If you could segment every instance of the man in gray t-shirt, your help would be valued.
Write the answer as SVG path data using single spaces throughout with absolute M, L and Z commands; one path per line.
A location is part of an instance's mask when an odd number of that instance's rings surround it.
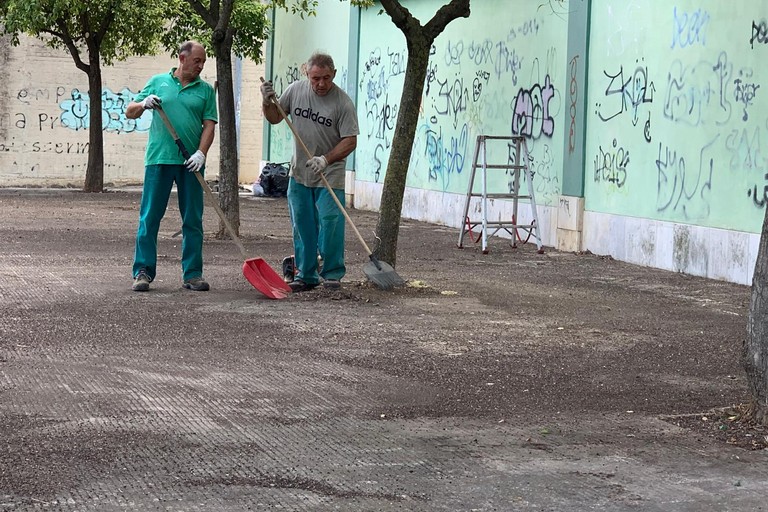
M 296 131 L 314 157 L 308 158 L 299 141 L 295 139 L 287 197 L 292 222 L 295 263 L 297 272 L 294 281 L 289 285 L 294 292 L 308 291 L 317 286 L 322 278 L 324 287 L 335 289 L 340 287 L 340 280 L 345 275 L 344 250 L 345 218 L 323 184 L 319 173 L 323 173 L 341 204 L 345 205 L 345 159 L 355 149 L 359 132 L 356 109 L 350 97 L 333 82 L 336 72 L 332 58 L 327 54 L 314 53 L 306 64 L 307 79 L 290 84 L 279 99 L 280 106 L 289 115 Z M 264 117 L 273 125 L 282 121 L 281 113 L 273 101 L 276 97 L 271 82 L 264 82 L 261 87 Z M 318 252 L 323 260 L 322 270 L 318 272 Z

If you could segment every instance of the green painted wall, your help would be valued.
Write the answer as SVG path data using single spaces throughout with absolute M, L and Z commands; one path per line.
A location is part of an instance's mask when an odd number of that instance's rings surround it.
M 768 55 L 765 2 L 746 0 L 660 1 L 592 0 L 587 140 L 586 145 L 586 209 L 594 211 L 759 233 L 766 195 L 768 165 L 761 143 L 768 140 L 767 109 L 762 98 L 768 91 L 761 86 L 768 76 L 764 63 Z
M 347 90 L 351 87 L 347 62 L 350 56 L 356 54 L 356 49 L 349 47 L 350 12 L 353 8 L 348 1 L 326 1 L 319 2 L 316 16 L 304 18 L 279 10 L 275 12 L 273 49 L 268 61 L 275 89 L 278 95 L 292 82 L 306 78 L 304 69 L 306 61 L 313 52 L 320 51 L 327 53 L 333 57 L 337 70 L 336 84 Z M 293 151 L 293 137 L 286 123 L 271 127 L 269 143 L 268 159 L 273 162 L 289 162 Z
M 568 26 L 568 1 L 484 0 L 473 2 L 471 18 L 455 20 L 438 38 L 433 49 L 407 183 L 412 188 L 466 194 L 477 134 L 508 136 L 520 132 L 530 136 L 529 147 L 536 176 L 538 204 L 556 204 L 561 191 L 563 152 L 563 129 L 567 107 L 567 81 L 566 53 Z M 361 132 L 356 153 L 356 179 L 382 183 L 399 107 L 407 56 L 404 36 L 378 8 L 362 11 L 357 95 Z M 420 0 L 404 2 L 415 16 L 425 24 L 445 2 L 441 0 Z M 510 176 L 502 169 L 489 176 L 489 192 L 507 193 L 511 186 Z M 504 144 L 489 147 L 489 163 L 507 163 L 514 153 Z

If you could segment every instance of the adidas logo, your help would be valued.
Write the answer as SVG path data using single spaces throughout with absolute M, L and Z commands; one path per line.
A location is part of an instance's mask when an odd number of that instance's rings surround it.
M 296 108 L 293 112 L 294 116 L 312 120 L 322 125 L 329 127 L 333 125 L 332 119 L 326 117 L 318 114 L 311 109 L 306 109 Z

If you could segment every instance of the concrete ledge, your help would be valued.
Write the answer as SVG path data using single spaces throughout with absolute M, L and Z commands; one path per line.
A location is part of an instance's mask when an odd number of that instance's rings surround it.
M 584 198 L 572 196 L 560 196 L 558 204 L 557 215 L 557 228 L 566 230 L 582 232 L 583 228 L 584 208 Z
M 567 252 L 576 252 L 581 251 L 582 243 L 582 232 L 573 230 L 558 228 L 557 231 L 557 244 L 556 246 L 557 250 Z
M 739 232 L 719 229 L 586 211 L 584 217 L 583 248 L 596 254 L 609 255 L 618 260 L 650 267 L 747 285 L 751 285 L 761 234 Z

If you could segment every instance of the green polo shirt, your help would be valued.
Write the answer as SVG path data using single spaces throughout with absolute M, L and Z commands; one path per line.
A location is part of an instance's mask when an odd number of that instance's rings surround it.
M 175 67 L 169 73 L 159 74 L 151 77 L 143 89 L 135 96 L 134 101 L 139 102 L 153 93 L 162 99 L 162 107 L 189 153 L 193 153 L 199 148 L 204 119 L 218 122 L 215 91 L 212 86 L 198 77 L 183 88 L 181 82 L 174 75 Z M 145 165 L 174 164 L 183 164 L 184 160 L 176 144 L 159 115 L 153 111 L 145 157 Z

